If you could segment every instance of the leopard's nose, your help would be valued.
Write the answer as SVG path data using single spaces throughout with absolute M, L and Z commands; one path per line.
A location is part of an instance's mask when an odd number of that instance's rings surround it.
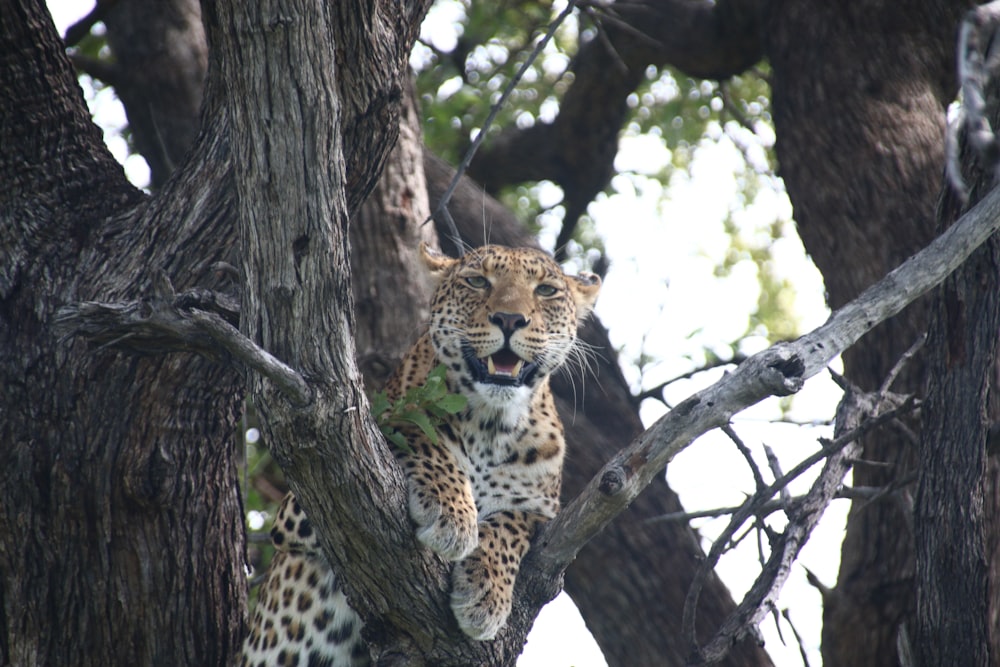
M 518 329 L 527 327 L 530 321 L 521 314 L 515 313 L 496 312 L 490 315 L 489 321 L 499 327 L 505 338 L 509 338 Z

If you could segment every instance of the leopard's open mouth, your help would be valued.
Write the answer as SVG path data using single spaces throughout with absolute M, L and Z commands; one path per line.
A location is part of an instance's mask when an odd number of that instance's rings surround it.
M 474 381 L 489 384 L 494 384 L 506 386 L 519 386 L 530 383 L 538 369 L 538 364 L 526 361 L 506 347 L 484 358 L 478 358 L 470 345 L 463 345 L 463 356 L 472 374 Z

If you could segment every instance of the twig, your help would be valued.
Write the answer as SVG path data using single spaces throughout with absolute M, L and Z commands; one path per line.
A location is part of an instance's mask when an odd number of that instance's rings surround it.
M 896 380 L 902 369 L 917 352 L 922 348 L 926 341 L 927 335 L 923 332 L 905 353 L 899 359 L 884 380 L 878 391 L 879 396 L 887 393 Z
M 737 353 L 728 359 L 716 359 L 696 368 L 671 378 L 663 382 L 652 388 L 643 391 L 636 395 L 633 400 L 637 405 L 648 398 L 654 398 L 663 401 L 662 391 L 668 386 L 678 381 L 691 378 L 698 374 L 724 366 L 733 366 L 738 365 L 747 359 L 746 355 Z
M 771 447 L 764 443 L 763 447 L 769 467 L 775 479 L 781 479 L 783 476 L 779 460 Z M 779 497 L 787 513 L 791 511 L 791 496 L 787 484 L 779 489 Z
M 886 487 L 859 487 L 841 486 L 834 495 L 835 499 L 864 500 L 869 503 L 881 500 L 899 488 L 915 481 L 915 475 L 909 475 L 902 479 L 894 481 Z M 672 512 L 645 519 L 643 523 L 685 523 L 695 519 L 708 518 L 718 518 L 732 514 L 744 508 L 740 505 L 700 510 Z M 788 504 L 780 500 L 769 500 L 756 504 L 753 510 L 753 516 L 757 518 L 764 518 L 776 512 L 785 510 L 789 506 L 793 507 L 803 501 L 806 496 L 795 496 L 790 498 Z
M 499 112 L 528 69 L 551 39 L 560 25 L 574 10 L 577 0 L 569 0 L 566 7 L 549 26 L 548 30 L 532 51 L 527 59 L 508 83 L 498 101 L 491 107 L 491 111 L 465 154 L 452 179 L 431 216 L 425 223 L 439 215 L 443 215 L 457 250 L 461 254 L 464 246 L 453 219 L 447 210 L 447 206 L 460 180 L 467 170 L 471 161 Z
M 756 135 L 756 130 L 753 126 L 748 117 L 739 110 L 731 96 L 728 81 L 718 81 L 720 93 L 723 103 L 723 108 L 743 127 Z
M 763 477 L 753 458 L 749 449 L 736 433 L 731 424 L 727 424 L 720 429 L 725 434 L 732 440 L 741 454 L 747 462 L 755 481 L 756 492 L 760 494 L 766 487 Z
M 797 643 L 803 663 L 804 667 L 810 667 L 810 664 L 802 636 L 801 636 L 791 619 L 790 612 L 787 608 L 780 613 L 785 620 L 790 628 Z

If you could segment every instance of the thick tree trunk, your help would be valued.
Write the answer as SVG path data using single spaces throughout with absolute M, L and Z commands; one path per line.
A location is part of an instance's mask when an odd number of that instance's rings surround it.
M 163 270 L 178 289 L 207 284 L 210 262 L 221 258 L 217 247 L 195 256 L 191 251 L 217 232 L 219 199 L 209 188 L 214 175 L 210 169 L 197 174 L 204 189 L 192 193 L 201 205 L 152 206 L 128 184 L 89 119 L 74 74 L 41 2 L 7 2 L 0 16 L 0 147 L 0 402 L 0 440 L 9 456 L 0 485 L 0 663 L 15 665 L 78 665 L 227 664 L 236 652 L 246 588 L 241 563 L 231 557 L 243 548 L 242 513 L 236 488 L 234 428 L 241 400 L 240 382 L 232 372 L 188 354 L 144 358 L 61 339 L 53 327 L 57 308 L 79 300 L 148 297 L 152 272 Z
M 912 640 L 916 663 L 925 667 L 989 666 L 989 559 L 986 552 L 985 532 L 988 498 L 984 498 L 987 469 L 986 444 L 988 431 L 987 402 L 994 373 L 997 332 L 1000 328 L 1000 303 L 998 279 L 1000 272 L 1000 241 L 994 238 L 978 251 L 939 291 L 929 338 L 932 352 L 921 442 L 921 470 L 915 510 L 917 615 Z
M 997 518 L 998 503 L 993 489 L 998 467 L 996 457 L 986 458 L 990 427 L 997 417 L 1000 398 L 995 390 L 997 333 L 1000 329 L 1000 240 L 994 237 L 969 258 L 936 292 L 931 311 L 926 399 L 923 411 L 920 456 L 921 464 L 914 513 L 914 530 L 916 538 L 916 620 L 910 648 L 914 663 L 927 667 L 944 667 L 952 665 L 986 666 L 995 663 L 997 647 L 990 642 L 997 630 L 989 608 L 997 604 L 990 574 L 998 557 L 995 551 L 997 531 L 988 528 Z M 946 227 L 995 187 L 993 165 L 983 165 L 976 152 L 964 145 L 963 160 L 966 180 L 973 181 L 968 204 L 963 207 L 950 187 L 944 186 L 938 211 L 939 227 Z M 997 123 L 997 84 L 988 87 L 991 123 Z

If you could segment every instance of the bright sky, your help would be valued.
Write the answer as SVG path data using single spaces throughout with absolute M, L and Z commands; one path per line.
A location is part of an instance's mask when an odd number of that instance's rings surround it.
M 610 195 L 602 195 L 588 208 L 612 263 L 596 309 L 622 358 L 626 376 L 634 387 L 649 387 L 699 366 L 705 346 L 722 351 L 744 331 L 758 298 L 756 267 L 749 262 L 736 265 L 727 279 L 714 274 L 731 243 L 723 222 L 729 214 L 742 233 L 751 234 L 777 220 L 783 221 L 783 237 L 771 246 L 779 273 L 793 281 L 797 292 L 794 309 L 804 333 L 827 319 L 822 281 L 795 235 L 790 204 L 779 181 L 760 191 L 752 201 L 741 204 L 737 179 L 745 158 L 726 132 L 734 133 L 755 162 L 774 139 L 771 129 L 761 126 L 756 132 L 715 126 L 694 152 L 690 174 L 677 172 L 666 189 L 648 174 L 656 174 L 671 157 L 661 138 L 649 135 L 623 136 L 615 167 L 631 173 L 614 178 Z M 699 439 L 670 464 L 666 477 L 689 511 L 739 504 L 754 488 L 752 477 L 732 443 L 718 432 Z M 812 666 L 820 665 L 819 646 L 822 609 L 818 593 L 804 580 L 806 567 L 828 586 L 835 585 L 847 503 L 839 500 L 828 512 L 806 546 L 781 595 L 779 607 L 789 607 L 796 630 L 803 638 Z M 540 614 L 518 667 L 602 667 L 606 663 L 569 598 L 562 594 Z M 816 438 L 830 435 L 830 428 L 771 422 L 782 415 L 776 399 L 747 410 L 734 420 L 734 428 L 753 450 L 761 470 L 767 470 L 761 445 L 767 443 L 777 452 L 785 471 L 816 449 Z M 130 156 L 120 130 L 127 120 L 111 88 L 95 92 L 84 85 L 97 123 L 106 129 L 106 140 L 134 183 L 146 185 L 149 171 L 140 157 Z M 800 423 L 830 420 L 840 394 L 826 375 L 815 377 L 793 400 L 789 416 Z M 718 572 L 738 600 L 759 571 L 755 540 L 750 538 L 721 562 Z M 457 36 L 454 24 L 462 17 L 462 3 L 439 0 L 430 13 L 421 36 L 448 50 Z M 803 663 L 791 630 L 782 622 L 783 643 L 772 619 L 761 625 L 767 649 L 779 667 L 798 667 Z M 91 3 L 74 0 L 49 0 L 60 33 L 89 10 Z M 721 371 L 671 385 L 667 398 L 673 405 L 718 378 Z M 641 417 L 648 426 L 667 410 L 661 402 L 645 401 Z M 724 529 L 725 519 L 695 522 L 704 539 Z M 632 361 L 642 353 L 657 359 L 642 378 Z M 558 202 L 562 194 L 555 185 L 541 185 L 540 196 Z M 559 222 L 550 220 L 541 238 L 552 246 Z M 751 339 L 743 342 L 743 352 L 762 350 L 767 341 Z M 793 494 L 805 491 L 812 477 L 793 485 Z M 565 67 L 565 61 L 551 61 L 545 67 Z

